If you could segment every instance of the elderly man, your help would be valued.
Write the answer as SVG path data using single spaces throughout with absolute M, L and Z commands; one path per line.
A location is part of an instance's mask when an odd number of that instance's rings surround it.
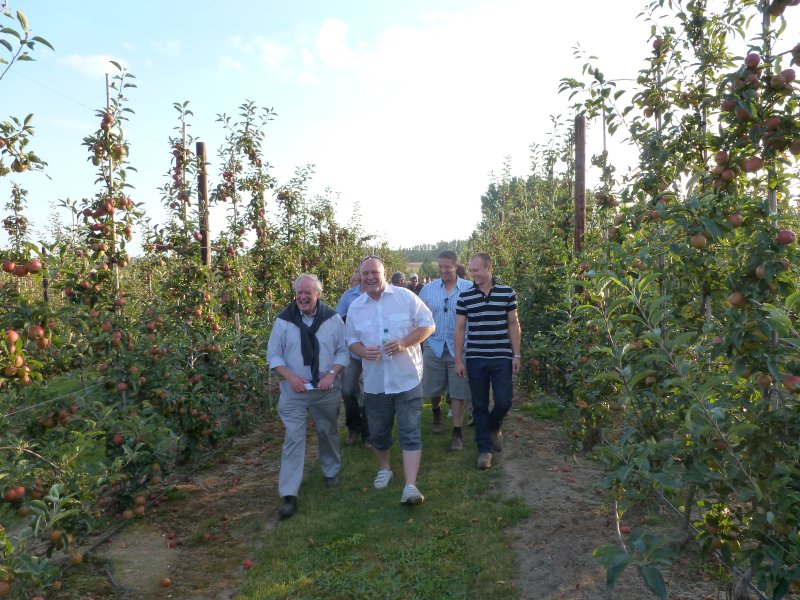
M 391 277 L 391 284 L 395 286 L 405 286 L 405 275 L 401 272 L 394 272 Z
M 471 399 L 468 381 L 462 377 L 457 377 L 455 373 L 455 344 L 454 340 L 456 316 L 456 303 L 460 293 L 471 288 L 471 283 L 456 276 L 457 256 L 454 251 L 444 250 L 438 256 L 437 261 L 440 278 L 425 285 L 420 293 L 420 298 L 432 312 L 436 328 L 435 332 L 425 342 L 423 352 L 423 385 L 425 397 L 430 398 L 433 412 L 433 434 L 442 433 L 441 396 L 446 390 L 453 417 L 453 429 L 450 449 L 456 451 L 463 450 L 462 431 L 465 402 Z
M 456 304 L 455 351 L 455 373 L 462 378 L 467 372 L 472 398 L 476 445 L 479 453 L 477 463 L 478 469 L 489 469 L 492 462 L 492 451 L 499 452 L 503 450 L 502 421 L 511 407 L 513 391 L 513 375 L 521 369 L 521 332 L 517 311 L 516 292 L 510 287 L 497 283 L 493 276 L 491 258 L 486 253 L 476 253 L 469 261 L 468 269 L 474 284 L 470 289 L 461 293 Z M 489 407 L 490 386 L 494 403 L 490 412 Z
M 281 377 L 278 413 L 285 427 L 285 434 L 279 476 L 279 493 L 283 500 L 279 513 L 281 518 L 291 517 L 296 511 L 298 494 L 303 475 L 305 454 L 307 413 L 311 414 L 318 435 L 319 459 L 326 486 L 334 487 L 339 484 L 338 474 L 341 466 L 337 423 L 341 396 L 339 376 L 350 360 L 345 342 L 345 329 L 343 320 L 332 308 L 321 302 L 322 284 L 314 274 L 301 274 L 294 283 L 295 299 L 278 317 L 273 327 L 268 344 L 267 358 L 271 369 Z
M 351 353 L 349 363 L 342 376 L 342 395 L 345 411 L 345 422 L 348 432 L 346 443 L 350 446 L 355 445 L 360 436 L 363 442 L 367 444 L 368 432 L 367 420 L 363 405 L 363 395 L 360 380 L 362 372 L 362 365 L 361 358 Z M 356 269 L 350 279 L 350 288 L 342 294 L 336 308 L 338 314 L 345 320 L 350 305 L 363 291 L 361 283 L 360 271 Z
M 410 290 L 416 294 L 419 295 L 424 285 L 419 281 L 419 277 L 416 273 L 412 273 L 408 276 L 410 281 L 407 286 L 409 290 Z
M 420 345 L 435 329 L 431 312 L 417 296 L 405 288 L 387 284 L 383 263 L 376 257 L 367 257 L 361 264 L 360 270 L 365 292 L 350 304 L 346 322 L 346 339 L 351 351 L 363 359 L 365 404 L 369 425 L 369 439 L 379 464 L 379 469 L 373 483 L 376 489 L 386 488 L 393 476 L 390 466 L 390 449 L 392 445 L 392 429 L 396 415 L 405 480 L 401 503 L 412 505 L 421 503 L 425 499 L 415 484 L 421 459 L 421 440 L 420 421 L 422 405 L 421 374 L 422 368 Z

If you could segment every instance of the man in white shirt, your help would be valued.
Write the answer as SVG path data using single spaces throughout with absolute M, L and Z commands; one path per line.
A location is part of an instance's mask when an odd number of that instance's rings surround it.
M 279 474 L 279 493 L 283 500 L 279 513 L 281 518 L 291 517 L 296 511 L 297 499 L 303 476 L 308 412 L 312 415 L 318 439 L 320 464 L 327 487 L 336 487 L 339 483 L 338 475 L 341 466 L 338 431 L 338 418 L 341 393 L 340 375 L 350 360 L 345 341 L 343 320 L 333 309 L 321 301 L 322 284 L 314 274 L 301 274 L 294 283 L 295 299 L 276 319 L 268 343 L 267 357 L 270 368 L 281 377 L 278 413 L 286 428 Z
M 365 292 L 350 304 L 346 321 L 346 340 L 351 352 L 362 358 L 366 410 L 369 427 L 369 439 L 379 463 L 379 470 L 374 481 L 374 488 L 381 489 L 386 488 L 392 478 L 390 466 L 390 453 L 394 420 L 397 416 L 399 444 L 401 448 L 405 481 L 401 502 L 412 505 L 422 503 L 424 498 L 415 485 L 421 458 L 422 362 L 420 345 L 435 329 L 432 313 L 414 293 L 403 287 L 387 284 L 383 263 L 376 257 L 367 257 L 360 265 L 362 282 Z

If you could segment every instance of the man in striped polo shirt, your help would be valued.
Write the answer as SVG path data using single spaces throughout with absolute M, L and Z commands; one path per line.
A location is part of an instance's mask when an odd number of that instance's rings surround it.
M 490 255 L 478 252 L 470 258 L 468 270 L 475 285 L 460 294 L 456 306 L 455 345 L 455 371 L 457 376 L 462 377 L 467 373 L 472 397 L 475 438 L 479 454 L 477 464 L 479 469 L 491 468 L 492 452 L 502 452 L 503 440 L 501 428 L 503 419 L 511 407 L 513 388 L 512 376 L 521 369 L 521 332 L 517 311 L 516 293 L 511 287 L 496 283 L 493 275 Z M 490 412 L 489 408 L 490 386 L 494 403 Z

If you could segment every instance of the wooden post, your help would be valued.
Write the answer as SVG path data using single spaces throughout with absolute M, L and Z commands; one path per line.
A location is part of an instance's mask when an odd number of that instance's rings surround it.
M 201 246 L 201 261 L 204 266 L 208 266 L 210 262 L 211 251 L 210 244 L 209 221 L 209 204 L 208 187 L 206 146 L 204 142 L 196 142 L 196 150 L 198 162 L 198 191 L 199 213 L 199 228 L 202 235 Z
M 586 170 L 585 147 L 585 115 L 576 115 L 575 122 L 575 194 L 574 251 L 576 256 L 582 252 L 586 223 L 586 193 L 585 182 Z

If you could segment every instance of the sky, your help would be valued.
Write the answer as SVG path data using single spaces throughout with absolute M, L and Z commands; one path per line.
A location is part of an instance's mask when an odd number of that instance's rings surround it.
M 28 189 L 28 217 L 41 231 L 59 199 L 91 197 L 98 191 L 94 170 L 80 141 L 99 127 L 94 112 L 105 104 L 104 72 L 113 71 L 108 60 L 120 61 L 137 79 L 127 105 L 135 111 L 124 131 L 130 146 L 132 196 L 154 223 L 166 220 L 158 189 L 167 182 L 170 154 L 167 140 L 178 124 L 173 103 L 189 100 L 192 134 L 208 144 L 212 187 L 220 181 L 216 151 L 225 137 L 216 117 L 223 112 L 233 116 L 247 99 L 278 114 L 267 127 L 263 151 L 279 182 L 287 181 L 298 166 L 316 165 L 309 194 L 331 190 L 337 199 L 337 217 L 345 225 L 357 207 L 363 229 L 397 247 L 468 237 L 480 220 L 480 198 L 508 160 L 515 176 L 530 173 L 530 144 L 546 143 L 553 128 L 551 116 L 573 119 L 567 95 L 557 93 L 560 77 L 580 77 L 582 62 L 572 56 L 576 45 L 597 57 L 608 77 L 633 77 L 650 53 L 650 24 L 637 16 L 645 3 L 636 0 L 548 2 L 525 0 L 364 0 L 160 1 L 117 2 L 42 0 L 10 0 L 9 8 L 24 12 L 34 34 L 47 38 L 56 51 L 39 46 L 32 61 L 15 65 L 0 82 L 0 119 L 34 113 L 35 137 L 30 147 L 49 164 L 44 174 L 30 173 L 0 179 L 0 203 L 8 202 L 12 180 Z M 589 124 L 589 152 L 597 151 L 599 128 Z M 0 247 L 8 239 L 0 232 Z

